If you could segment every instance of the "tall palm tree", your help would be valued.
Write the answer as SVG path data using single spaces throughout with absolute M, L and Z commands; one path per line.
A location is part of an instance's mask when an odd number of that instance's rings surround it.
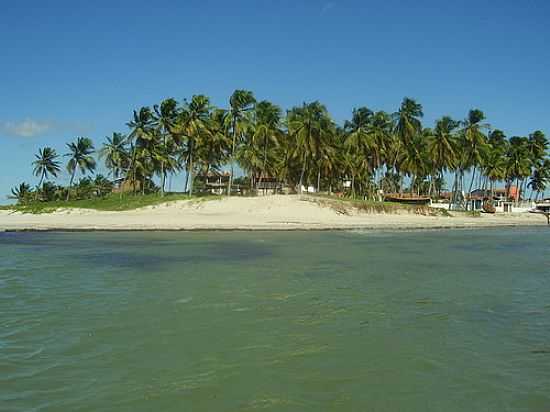
M 418 103 L 413 99 L 405 97 L 402 102 L 399 111 L 394 114 L 396 120 L 395 131 L 405 145 L 409 144 L 413 138 L 421 133 L 422 129 L 421 119 L 423 116 L 423 112 L 422 105 Z
M 411 143 L 405 147 L 405 151 L 406 155 L 402 164 L 403 171 L 411 176 L 411 185 L 410 190 L 412 194 L 416 187 L 417 194 L 420 194 L 421 188 L 421 183 L 427 174 L 428 174 L 429 164 L 426 144 L 428 139 L 425 137 L 430 135 L 432 131 L 426 130 L 423 134 L 417 135 L 412 139 Z
M 243 135 L 245 131 L 250 125 L 252 121 L 252 117 L 251 115 L 255 108 L 256 100 L 252 92 L 245 90 L 236 90 L 230 98 L 230 107 L 226 115 L 226 127 L 231 133 L 232 140 L 230 156 L 230 176 L 228 184 L 228 196 L 232 195 L 231 194 L 234 172 L 234 158 L 237 144 L 243 139 Z
M 153 170 L 152 159 L 152 152 L 159 134 L 155 133 L 154 124 L 154 119 L 152 111 L 149 107 L 143 107 L 138 111 L 133 111 L 133 119 L 126 124 L 130 129 L 128 136 L 128 140 L 130 144 L 130 150 L 131 154 L 129 167 L 130 171 L 130 179 L 135 192 L 137 180 L 141 179 L 141 186 L 142 194 L 145 190 L 145 186 L 146 180 L 151 174 Z
M 67 193 L 66 200 L 69 201 L 70 193 L 77 170 L 79 170 L 83 174 L 94 171 L 96 166 L 96 162 L 92 155 L 94 152 L 94 145 L 90 138 L 83 137 L 78 137 L 76 142 L 74 142 L 67 144 L 69 151 L 65 156 L 69 157 L 69 160 L 67 164 L 67 170 L 71 176 Z
M 529 149 L 528 138 L 519 136 L 510 137 L 507 156 L 507 175 L 508 187 L 510 187 L 513 180 L 516 180 L 516 185 L 518 193 L 515 201 L 519 201 L 521 194 L 521 186 L 520 182 L 530 176 L 532 164 Z
M 391 143 L 393 138 L 392 134 L 394 127 L 391 115 L 383 111 L 378 111 L 373 114 L 371 125 L 371 133 L 374 144 L 372 145 L 373 153 L 373 166 L 375 170 L 383 166 L 385 162 L 388 163 L 390 158 L 390 153 L 389 146 Z
M 352 150 L 356 155 L 360 155 L 367 161 L 369 172 L 372 172 L 373 168 L 373 160 L 374 154 L 377 150 L 376 145 L 372 131 L 372 122 L 373 112 L 365 106 L 352 111 L 352 119 L 345 122 L 344 127 L 345 132 L 348 134 L 346 139 L 344 145 L 348 150 Z
M 492 150 L 488 153 L 484 168 L 484 172 L 488 179 L 490 183 L 491 198 L 495 197 L 494 196 L 495 183 L 506 178 L 506 159 L 503 152 L 496 150 Z
M 457 161 L 456 148 L 456 139 L 455 130 L 459 127 L 460 122 L 454 120 L 448 116 L 445 116 L 438 120 L 437 121 L 435 127 L 429 138 L 427 150 L 430 157 L 434 165 L 438 178 L 442 179 L 444 172 L 455 167 Z
M 127 138 L 124 134 L 114 132 L 111 137 L 106 137 L 107 140 L 99 151 L 99 157 L 105 161 L 106 168 L 109 169 L 114 179 L 118 179 L 124 171 L 128 168 L 129 158 Z
M 422 125 L 421 120 L 423 116 L 423 110 L 422 105 L 418 103 L 413 99 L 405 97 L 402 102 L 399 110 L 393 115 L 395 122 L 395 127 L 394 131 L 401 144 L 399 146 L 406 149 L 413 143 L 413 139 L 422 133 Z M 396 160 L 399 158 L 402 148 L 395 155 Z M 400 175 L 400 192 L 402 189 L 402 179 Z
M 60 162 L 57 160 L 59 157 L 55 150 L 49 147 L 45 147 L 40 149 L 37 155 L 35 155 L 36 160 L 32 163 L 34 167 L 33 172 L 36 177 L 41 176 L 37 187 L 41 186 L 43 181 L 48 179 L 50 175 L 51 176 L 56 177 L 60 171 Z
M 155 114 L 153 118 L 152 124 L 156 129 L 156 133 L 160 138 L 161 150 L 158 151 L 159 156 L 161 185 L 160 183 L 160 191 L 161 197 L 164 196 L 166 177 L 166 163 L 171 161 L 167 159 L 170 155 L 170 146 L 168 140 L 172 137 L 174 128 L 178 113 L 176 100 L 172 98 L 168 98 L 161 102 L 160 106 L 156 105 L 153 107 Z
M 173 127 L 175 135 L 182 136 L 186 143 L 186 148 L 185 155 L 187 174 L 185 191 L 192 195 L 193 193 L 195 161 L 195 154 L 197 147 L 201 145 L 202 141 L 210 135 L 210 114 L 211 106 L 209 98 L 204 95 L 194 95 L 189 103 L 186 101 L 183 108 L 180 112 Z
M 252 145 L 255 142 L 261 142 L 263 149 L 263 154 L 260 179 L 267 177 L 267 164 L 268 146 L 272 144 L 276 145 L 281 137 L 281 129 L 280 131 L 282 111 L 280 107 L 268 101 L 265 100 L 260 102 L 256 106 L 256 121 L 254 131 Z
M 471 193 L 476 173 L 477 168 L 482 165 L 483 157 L 488 149 L 487 138 L 483 131 L 489 127 L 489 125 L 481 123 L 485 118 L 484 113 L 478 109 L 473 109 L 469 111 L 468 116 L 462 123 L 463 127 L 462 132 L 462 142 L 464 154 L 462 171 L 469 168 L 473 168 L 468 194 Z
M 288 124 L 289 132 L 295 140 L 295 156 L 301 158 L 301 164 L 302 164 L 299 181 L 299 191 L 301 194 L 308 160 L 318 162 L 320 158 L 321 147 L 327 140 L 334 126 L 325 106 L 317 101 L 310 103 L 304 103 L 302 107 L 296 107 L 291 110 L 288 115 Z
M 545 135 L 542 131 L 538 130 L 533 133 L 529 135 L 528 141 L 527 145 L 531 160 L 532 164 L 535 165 L 540 162 L 546 157 L 549 146 L 549 142 Z
M 208 132 L 201 139 L 201 144 L 196 149 L 197 155 L 193 157 L 196 159 L 200 170 L 207 175 L 211 169 L 219 170 L 223 164 L 227 163 L 231 142 L 224 123 L 226 115 L 226 111 L 218 108 L 214 108 L 209 115 L 207 128 Z M 187 150 L 183 154 L 186 160 L 188 159 Z

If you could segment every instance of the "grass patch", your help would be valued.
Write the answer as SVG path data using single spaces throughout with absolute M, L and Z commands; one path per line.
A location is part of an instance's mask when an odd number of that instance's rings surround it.
M 402 214 L 407 213 L 428 216 L 443 216 L 448 217 L 453 216 L 445 209 L 437 208 L 421 205 L 413 205 L 394 202 L 381 202 L 369 200 L 361 200 L 346 198 L 336 198 L 325 195 L 317 195 L 313 196 L 309 195 L 302 199 L 314 202 L 322 206 L 331 208 L 340 214 L 349 215 L 355 210 L 370 214 Z
M 119 194 L 111 194 L 105 197 L 82 200 L 59 201 L 45 202 L 35 202 L 24 205 L 16 205 L 0 206 L 0 210 L 8 210 L 32 214 L 51 213 L 61 208 L 65 209 L 70 208 L 86 209 L 102 211 L 120 211 L 133 210 L 149 206 L 153 206 L 183 200 L 188 200 L 201 201 L 219 199 L 221 196 L 207 195 L 190 196 L 185 194 L 167 193 L 162 197 L 158 194 L 148 194 L 144 195 L 138 194 L 124 194 L 121 198 Z
M 469 210 L 471 211 L 457 211 L 454 213 L 460 213 L 467 217 L 481 217 L 482 215 L 483 214 L 479 211 L 473 211 Z

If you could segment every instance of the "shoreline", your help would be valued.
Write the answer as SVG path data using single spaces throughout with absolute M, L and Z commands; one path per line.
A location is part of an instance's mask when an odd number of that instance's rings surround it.
M 459 226 L 442 226 L 408 227 L 400 228 L 379 226 L 375 227 L 371 226 L 367 227 L 335 227 L 313 228 L 223 228 L 194 228 L 162 229 L 148 228 L 144 229 L 128 228 L 113 229 L 99 228 L 47 228 L 43 229 L 39 228 L 5 229 L 0 228 L 0 234 L 27 233 L 126 233 L 130 232 L 137 233 L 178 233 L 225 232 L 343 232 L 366 231 L 380 233 L 426 232 L 447 230 L 460 231 L 467 231 L 509 229 L 533 228 L 538 226 L 531 224 L 510 224 L 506 225 Z
M 168 231 L 172 232 L 181 231 L 311 231 L 404 231 L 458 229 L 478 229 L 547 226 L 545 219 L 533 214 L 482 215 L 477 217 L 455 214 L 451 216 L 426 216 L 408 212 L 396 213 L 367 213 L 350 207 L 344 214 L 328 206 L 309 201 L 295 195 L 276 195 L 263 197 L 245 198 L 225 198 L 203 202 L 179 201 L 134 210 L 110 212 L 85 209 L 60 209 L 54 212 L 41 214 L 24 213 L 5 210 L 0 210 L 0 232 L 109 232 L 148 231 L 155 232 Z

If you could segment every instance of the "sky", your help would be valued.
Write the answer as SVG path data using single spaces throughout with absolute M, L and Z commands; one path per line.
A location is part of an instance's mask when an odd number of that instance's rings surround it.
M 234 89 L 251 89 L 258 99 L 268 99 L 286 109 L 306 101 L 319 100 L 326 105 L 337 123 L 346 120 L 354 107 L 365 106 L 377 110 L 396 111 L 403 97 L 415 97 L 424 107 L 426 127 L 445 114 L 462 120 L 470 108 L 481 108 L 492 127 L 502 129 L 509 135 L 526 135 L 538 129 L 550 135 L 550 47 L 550 3 L 544 0 L 454 1 L 428 0 L 341 1 L 285 0 L 184 1 L 20 0 L 0 4 L 0 203 L 5 201 L 11 187 L 25 181 L 36 185 L 31 164 L 39 147 L 50 146 L 65 154 L 66 143 L 80 136 L 91 137 L 98 146 L 114 131 L 125 132 L 133 110 L 172 97 L 180 101 L 198 93 L 209 95 L 214 104 L 224 107 Z M 66 185 L 69 176 L 65 171 L 57 181 Z M 184 183 L 176 179 L 173 189 Z

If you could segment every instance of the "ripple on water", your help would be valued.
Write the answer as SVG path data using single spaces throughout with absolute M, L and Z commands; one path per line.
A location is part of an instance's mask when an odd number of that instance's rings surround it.
M 0 401 L 13 410 L 194 410 L 346 410 L 413 411 L 512 410 L 517 411 L 546 410 L 550 404 L 548 380 L 550 365 L 550 279 L 545 272 L 548 262 L 548 231 L 441 232 L 411 233 L 309 233 L 55 234 L 0 236 L 0 253 L 9 256 L 0 272 Z

